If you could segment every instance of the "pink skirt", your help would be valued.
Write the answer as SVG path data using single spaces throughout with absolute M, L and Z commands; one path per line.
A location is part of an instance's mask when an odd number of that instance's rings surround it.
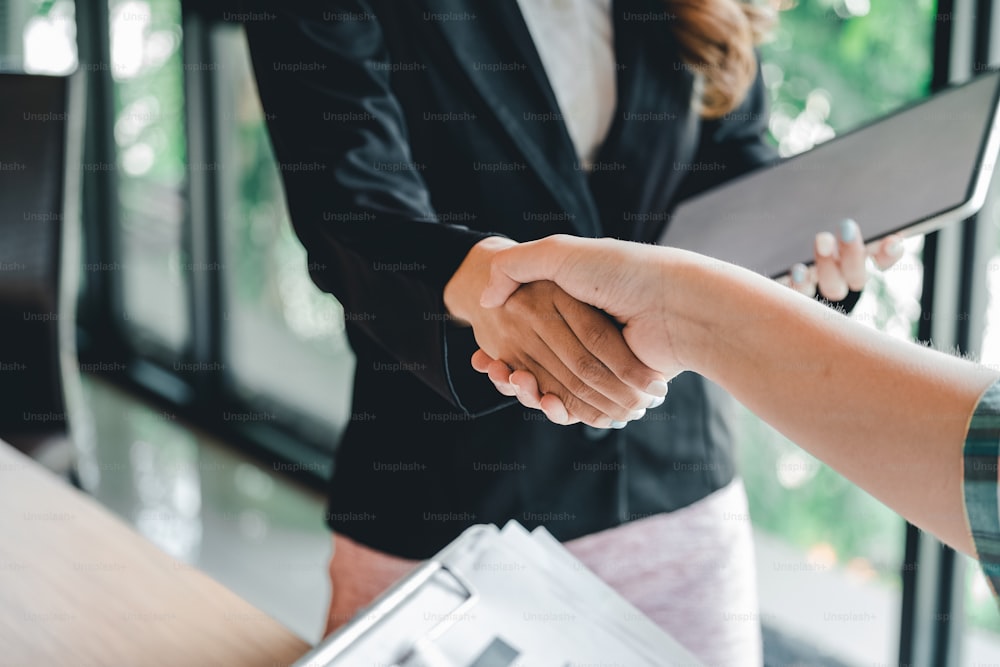
M 586 566 L 709 666 L 762 665 L 762 653 L 751 526 L 744 487 L 739 480 L 695 503 L 672 513 L 656 515 L 566 542 L 564 546 Z M 330 571 L 332 593 L 325 634 L 331 633 L 419 563 L 369 549 L 345 536 L 335 535 Z

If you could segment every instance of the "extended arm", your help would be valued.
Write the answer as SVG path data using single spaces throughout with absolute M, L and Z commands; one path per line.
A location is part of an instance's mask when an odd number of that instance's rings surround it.
M 642 362 L 671 376 L 689 368 L 719 383 L 764 420 L 914 523 L 968 554 L 975 553 L 964 511 L 962 450 L 970 419 L 979 397 L 1000 375 L 987 368 L 876 332 L 747 270 L 679 250 L 612 241 L 553 237 L 505 251 L 495 259 L 493 280 L 482 301 L 493 306 L 521 282 L 553 279 L 572 295 L 607 311 L 625 325 L 624 336 Z

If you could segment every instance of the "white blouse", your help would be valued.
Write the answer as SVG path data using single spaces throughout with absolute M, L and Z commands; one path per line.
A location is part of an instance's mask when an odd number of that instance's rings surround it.
M 542 63 L 582 166 L 589 170 L 611 125 L 616 105 L 616 72 L 610 0 L 517 0 Z

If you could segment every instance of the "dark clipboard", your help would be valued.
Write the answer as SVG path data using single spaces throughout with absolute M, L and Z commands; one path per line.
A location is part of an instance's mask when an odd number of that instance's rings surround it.
M 838 222 L 849 217 L 859 222 L 867 244 L 896 232 L 905 236 L 924 234 L 976 214 L 984 204 L 1000 148 L 1000 71 L 991 71 L 958 86 L 954 86 L 870 124 L 840 136 L 809 151 L 738 178 L 681 203 L 672 214 L 657 243 L 702 253 L 774 277 L 784 276 L 795 263 L 811 264 L 814 236 L 821 231 L 836 231 Z

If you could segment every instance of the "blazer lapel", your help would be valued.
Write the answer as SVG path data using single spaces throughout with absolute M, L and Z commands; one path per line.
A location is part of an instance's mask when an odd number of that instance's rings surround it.
M 615 0 L 613 4 L 616 59 L 618 66 L 617 88 L 618 102 L 614 121 L 597 157 L 588 185 L 598 205 L 600 218 L 608 235 L 631 240 L 653 241 L 665 225 L 673 198 L 686 172 L 676 166 L 689 162 L 696 151 L 700 134 L 700 120 L 691 106 L 694 79 L 686 68 L 676 66 L 681 60 L 667 20 L 637 21 L 630 16 L 648 13 L 654 16 L 667 15 L 661 3 L 644 0 Z
M 516 0 L 424 0 L 429 9 L 428 18 L 438 26 L 460 65 L 521 153 L 564 210 L 570 214 L 573 226 L 581 236 L 599 236 L 602 232 L 596 206 L 588 188 L 586 173 L 579 169 L 576 152 L 561 115 L 558 104 Z M 448 20 L 454 15 L 469 16 L 469 20 Z M 469 27 L 470 20 L 476 22 L 481 28 Z

